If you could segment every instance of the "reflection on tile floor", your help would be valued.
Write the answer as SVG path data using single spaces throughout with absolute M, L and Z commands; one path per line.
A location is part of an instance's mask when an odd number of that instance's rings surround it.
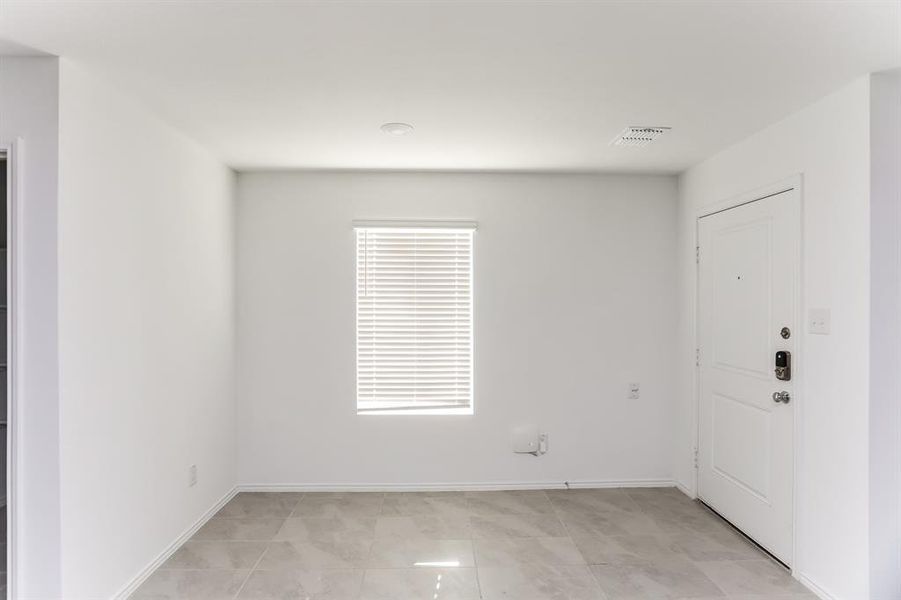
M 673 488 L 638 488 L 630 489 L 407 493 L 241 493 L 231 500 L 134 593 L 133 599 L 384 600 L 639 600 L 739 598 L 747 600 L 815 598 L 788 573 L 705 508 Z

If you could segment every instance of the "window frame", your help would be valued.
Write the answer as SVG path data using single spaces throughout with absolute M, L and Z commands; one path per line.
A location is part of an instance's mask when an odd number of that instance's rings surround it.
M 477 225 L 474 221 L 416 221 L 394 220 L 366 220 L 353 222 L 354 238 L 354 270 L 355 284 L 354 291 L 355 353 L 354 361 L 355 369 L 355 411 L 357 415 L 394 416 L 471 416 L 475 414 L 475 365 L 474 260 Z M 393 408 L 381 408 L 361 409 L 359 391 L 360 387 L 360 329 L 359 320 L 360 314 L 359 299 L 359 249 L 358 232 L 362 229 L 379 229 L 385 231 L 401 231 L 408 232 L 441 230 L 451 232 L 466 232 L 470 234 L 469 263 L 469 405 L 457 407 L 444 406 L 431 408 L 425 407 L 406 406 Z

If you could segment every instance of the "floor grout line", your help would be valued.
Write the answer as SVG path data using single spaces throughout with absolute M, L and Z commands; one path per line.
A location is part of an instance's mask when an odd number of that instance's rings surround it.
M 294 505 L 292 509 L 287 518 L 293 518 L 296 512 L 297 508 L 304 499 L 306 497 L 306 493 L 302 492 L 300 497 Z
M 233 597 L 233 600 L 237 600 L 237 599 L 243 591 L 247 583 L 256 570 L 263 558 L 269 550 L 271 543 L 270 541 L 257 560 L 254 565 L 249 571 L 247 575 L 239 588 Z

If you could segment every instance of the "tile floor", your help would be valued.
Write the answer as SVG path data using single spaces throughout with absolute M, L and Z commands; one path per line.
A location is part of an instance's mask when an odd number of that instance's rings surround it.
M 426 600 L 535 600 L 706 599 L 782 600 L 814 598 L 784 570 L 702 506 L 672 488 L 633 489 L 409 493 L 242 493 L 231 500 L 134 593 L 133 599 Z

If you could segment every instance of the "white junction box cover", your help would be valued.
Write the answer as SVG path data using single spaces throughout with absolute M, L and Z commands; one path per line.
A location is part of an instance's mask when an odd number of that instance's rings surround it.
M 538 427 L 534 425 L 527 425 L 514 428 L 513 435 L 513 453 L 536 453 L 539 449 L 539 434 Z

